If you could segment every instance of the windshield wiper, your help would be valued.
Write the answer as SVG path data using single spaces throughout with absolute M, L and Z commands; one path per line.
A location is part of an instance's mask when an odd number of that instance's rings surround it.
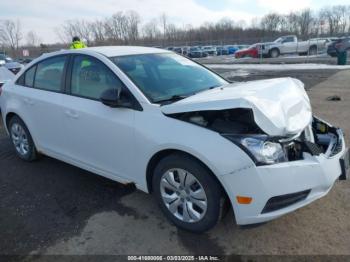
M 155 103 L 159 103 L 164 104 L 175 102 L 186 98 L 189 96 L 186 95 L 174 95 L 170 97 L 165 99 L 155 101 Z
M 198 92 L 193 93 L 185 95 L 174 95 L 168 98 L 160 100 L 155 101 L 155 103 L 166 104 L 175 102 L 186 98 L 190 96 L 195 95 L 199 93 L 207 91 L 221 86 L 222 85 L 214 85 Z
M 214 89 L 219 87 L 222 85 L 216 85 L 212 86 L 197 92 L 191 95 L 193 95 L 198 94 L 203 92 L 207 92 L 206 91 Z

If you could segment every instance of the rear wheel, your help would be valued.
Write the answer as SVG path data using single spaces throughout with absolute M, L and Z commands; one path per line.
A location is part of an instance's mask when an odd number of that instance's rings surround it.
M 9 131 L 12 142 L 16 151 L 16 154 L 22 159 L 26 161 L 32 161 L 36 159 L 37 159 L 37 152 L 34 143 L 30 134 L 26 126 L 22 120 L 18 117 L 14 115 L 9 122 Z
M 309 54 L 310 56 L 317 55 L 317 47 L 315 46 L 311 46 L 309 50 Z
M 177 226 L 186 230 L 199 233 L 210 229 L 217 223 L 220 217 L 223 206 L 223 200 L 221 187 L 208 169 L 195 159 L 189 156 L 180 154 L 174 154 L 164 158 L 160 161 L 155 169 L 153 177 L 153 186 L 154 194 L 165 216 Z

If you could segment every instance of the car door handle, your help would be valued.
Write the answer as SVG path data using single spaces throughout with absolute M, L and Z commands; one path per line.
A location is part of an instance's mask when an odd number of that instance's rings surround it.
M 33 100 L 32 100 L 28 98 L 24 98 L 24 103 L 25 103 L 29 105 L 34 105 L 34 104 Z
M 79 116 L 77 112 L 69 110 L 66 110 L 65 113 L 68 117 L 75 119 L 77 119 Z

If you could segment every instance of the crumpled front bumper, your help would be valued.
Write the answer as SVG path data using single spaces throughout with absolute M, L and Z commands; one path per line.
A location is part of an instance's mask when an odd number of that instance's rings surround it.
M 281 163 L 272 165 L 260 166 L 253 165 L 241 170 L 237 173 L 224 175 L 222 178 L 234 209 L 237 224 L 241 225 L 259 223 L 271 220 L 293 211 L 310 203 L 322 197 L 328 193 L 337 179 L 345 172 L 341 165 L 341 158 L 345 155 L 348 150 L 345 145 L 343 134 L 340 129 L 337 129 L 337 137 L 338 147 L 334 143 L 330 143 L 326 152 L 319 155 L 312 155 L 308 153 L 304 153 L 303 159 L 295 161 Z M 251 204 L 238 204 L 236 200 L 236 196 L 244 196 L 253 198 Z M 279 205 L 278 201 L 282 202 Z

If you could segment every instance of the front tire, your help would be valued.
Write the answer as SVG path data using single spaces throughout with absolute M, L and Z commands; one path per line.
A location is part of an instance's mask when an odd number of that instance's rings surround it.
M 270 49 L 269 54 L 270 58 L 276 58 L 280 56 L 280 52 L 279 49 L 275 48 L 271 50 Z
M 33 141 L 28 129 L 24 123 L 19 117 L 15 116 L 14 115 L 9 122 L 9 133 L 17 155 L 22 159 L 29 162 L 37 159 L 37 153 L 36 148 Z
M 159 205 L 166 217 L 178 227 L 193 232 L 200 233 L 208 230 L 216 225 L 222 213 L 223 204 L 223 196 L 221 187 L 208 169 L 196 159 L 184 154 L 172 154 L 162 159 L 155 168 L 153 178 L 153 191 Z

